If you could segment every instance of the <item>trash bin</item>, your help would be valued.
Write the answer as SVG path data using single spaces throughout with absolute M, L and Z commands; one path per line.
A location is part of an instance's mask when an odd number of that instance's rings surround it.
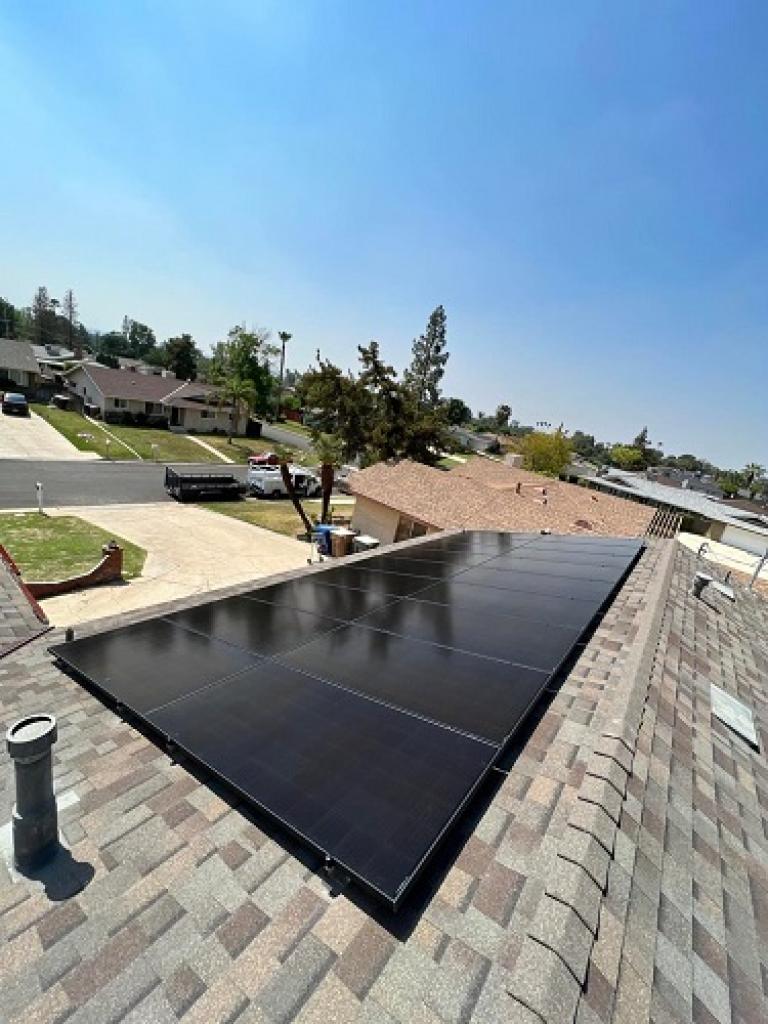
M 351 530 L 344 528 L 336 528 L 330 536 L 331 542 L 331 549 L 333 557 L 343 557 L 351 553 L 354 534 Z
M 315 533 L 317 537 L 318 547 L 321 553 L 327 555 L 332 555 L 331 544 L 331 534 L 337 529 L 329 524 L 318 524 L 315 528 Z

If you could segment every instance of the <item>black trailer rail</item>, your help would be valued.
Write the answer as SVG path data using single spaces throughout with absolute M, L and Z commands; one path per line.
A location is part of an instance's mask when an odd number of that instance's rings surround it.
M 246 489 L 245 485 L 231 473 L 219 473 L 179 472 L 166 465 L 165 472 L 165 488 L 168 494 L 180 502 L 218 499 L 223 500 L 237 500 L 243 496 Z

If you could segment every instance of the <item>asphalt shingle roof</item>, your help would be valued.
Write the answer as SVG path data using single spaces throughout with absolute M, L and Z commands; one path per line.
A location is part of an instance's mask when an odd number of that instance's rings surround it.
M 89 376 L 105 397 L 132 399 L 156 402 L 161 402 L 172 396 L 168 404 L 174 404 L 173 399 L 210 396 L 215 394 L 215 389 L 205 384 L 196 382 L 190 383 L 174 378 L 165 378 L 158 375 L 142 373 L 128 369 L 116 369 L 91 363 L 78 368 Z
M 4 547 L 0 543 L 0 658 L 47 630 L 48 624 L 45 615 L 32 597 L 25 591 L 17 567 Z
M 651 544 L 569 672 L 506 759 L 485 804 L 461 824 L 460 853 L 450 849 L 412 910 L 389 919 L 349 893 L 333 894 L 308 855 L 165 753 L 55 667 L 40 640 L 0 662 L 0 714 L 5 725 L 29 710 L 50 710 L 60 721 L 54 769 L 68 854 L 34 881 L 11 875 L 0 860 L 0 1021 L 238 1022 L 242 1024 L 422 1024 L 528 1022 L 764 1021 L 768 1004 L 768 775 L 764 752 L 768 732 L 766 604 L 738 588 L 735 606 L 697 600 L 688 593 L 696 559 L 672 541 Z M 710 715 L 710 680 L 751 704 L 763 750 L 757 754 Z M 12 795 L 6 753 L 0 771 L 0 823 L 9 821 Z
M 0 338 L 0 370 L 8 370 L 40 373 L 40 367 L 34 354 L 32 346 L 28 342 L 11 339 Z
M 557 533 L 587 533 L 632 536 L 644 535 L 655 511 L 631 501 L 592 492 L 586 489 L 477 457 L 447 472 L 405 460 L 392 463 L 379 463 L 352 475 L 349 485 L 355 494 L 377 501 L 438 529 L 481 529 L 537 532 L 545 528 Z M 515 492 L 518 481 L 521 485 L 520 493 Z

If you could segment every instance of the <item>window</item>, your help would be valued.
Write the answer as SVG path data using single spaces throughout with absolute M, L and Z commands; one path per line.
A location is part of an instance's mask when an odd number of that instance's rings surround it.
M 211 410 L 203 409 L 200 414 L 202 419 L 213 418 L 213 414 Z
M 145 403 L 145 411 L 146 415 L 152 415 L 159 412 L 158 404 L 149 401 Z
M 128 401 L 124 399 L 120 398 L 114 398 L 113 400 L 115 409 L 128 409 Z

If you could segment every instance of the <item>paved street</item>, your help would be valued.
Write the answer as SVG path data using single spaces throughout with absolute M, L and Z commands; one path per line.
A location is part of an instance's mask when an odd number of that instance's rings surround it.
M 163 488 L 164 466 L 147 462 L 113 463 L 103 461 L 83 462 L 16 460 L 0 460 L 0 509 L 28 508 L 36 506 L 35 482 L 42 481 L 44 489 L 44 502 L 46 506 L 70 506 L 128 504 L 171 501 Z M 228 473 L 233 472 L 241 479 L 245 479 L 246 467 L 209 464 L 195 466 L 183 466 L 184 471 Z
M 304 434 L 283 427 L 278 424 L 269 424 L 265 422 L 262 425 L 262 438 L 274 441 L 289 448 L 298 449 L 303 451 L 311 449 L 312 444 L 311 439 Z

